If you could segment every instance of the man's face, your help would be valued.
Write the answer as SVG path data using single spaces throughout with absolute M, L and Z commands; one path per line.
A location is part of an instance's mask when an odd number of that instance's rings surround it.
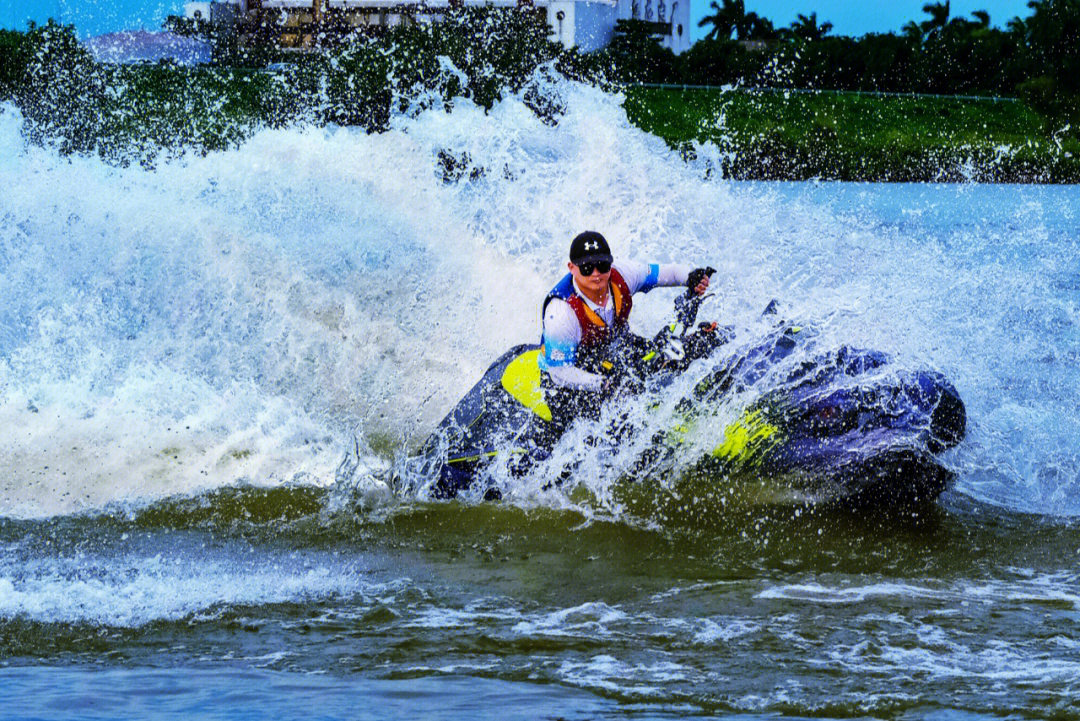
M 591 275 L 586 275 L 582 274 L 580 267 L 572 263 L 568 263 L 569 270 L 575 281 L 582 289 L 594 291 L 600 291 L 606 288 L 610 278 L 610 265 L 607 271 L 602 273 L 595 266 L 595 264 L 583 263 L 584 266 L 593 265 Z

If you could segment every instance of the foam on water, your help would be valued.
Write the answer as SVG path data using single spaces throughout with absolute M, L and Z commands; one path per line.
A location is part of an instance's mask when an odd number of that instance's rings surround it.
M 950 457 L 961 492 L 1008 508 L 1066 515 L 1079 514 L 1080 460 L 1073 411 L 1080 403 L 1080 287 L 1073 188 L 731 184 L 706 177 L 716 152 L 705 147 L 692 166 L 628 123 L 616 97 L 569 82 L 550 85 L 568 110 L 557 125 L 547 125 L 514 97 L 486 112 L 461 101 L 453 111 L 396 117 L 389 132 L 373 135 L 336 127 L 261 131 L 238 149 L 172 163 L 153 170 L 111 167 L 94 158 L 62 158 L 22 141 L 20 114 L 8 105 L 0 114 L 0 281 L 0 421 L 13 431 L 0 451 L 0 516 L 46 516 L 117 501 L 149 499 L 235 483 L 329 482 L 355 434 L 382 453 L 363 459 L 374 470 L 417 444 L 504 348 L 537 338 L 539 300 L 563 271 L 566 240 L 585 228 L 602 230 L 622 257 L 712 264 L 720 270 L 703 314 L 748 329 L 770 298 L 783 299 L 789 317 L 817 321 L 822 348 L 844 343 L 890 351 L 904 367 L 924 365 L 946 372 L 968 404 L 970 436 Z M 672 291 L 657 291 L 635 305 L 635 328 L 648 335 L 668 315 Z M 601 492 L 631 458 L 625 455 L 586 469 Z M 447 157 L 458 180 L 445 183 Z
M 602 602 L 589 602 L 576 607 L 562 609 L 546 614 L 539 618 L 524 619 L 515 624 L 511 630 L 515 634 L 540 636 L 549 635 L 562 636 L 573 633 L 583 633 L 595 637 L 610 637 L 609 626 L 626 620 L 626 614 L 618 608 L 610 606 Z
M 793 584 L 766 588 L 756 594 L 755 599 L 781 600 L 820 605 L 843 605 L 879 601 L 898 600 L 906 603 L 914 599 L 945 604 L 961 604 L 976 603 L 1014 607 L 1026 604 L 1042 604 L 1080 609 L 1080 596 L 1076 592 L 1078 577 L 1070 571 L 1024 577 L 995 580 L 976 585 L 968 584 L 933 587 L 896 582 L 887 582 L 837 587 L 818 583 Z
M 50 623 L 80 623 L 133 628 L 160 621 L 174 621 L 189 617 L 197 621 L 208 621 L 227 607 L 324 600 L 344 596 L 365 605 L 380 595 L 391 594 L 409 581 L 377 582 L 366 577 L 362 565 L 341 564 L 341 558 L 311 554 L 238 554 L 233 557 L 208 558 L 205 552 L 180 553 L 175 549 L 149 556 L 141 552 L 112 556 L 98 556 L 81 553 L 66 557 L 0 563 L 0 618 Z
M 756 599 L 781 599 L 820 604 L 855 604 L 877 597 L 927 598 L 931 599 L 944 597 L 941 593 L 932 589 L 911 586 L 906 584 L 886 583 L 850 588 L 831 588 L 815 583 L 770 588 L 758 593 Z

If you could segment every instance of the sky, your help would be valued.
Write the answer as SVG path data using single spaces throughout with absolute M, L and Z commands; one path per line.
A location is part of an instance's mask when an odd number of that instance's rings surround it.
M 745 0 L 747 11 L 768 17 L 777 28 L 790 26 L 799 14 L 818 13 L 818 23 L 833 23 L 833 35 L 863 36 L 868 32 L 897 32 L 910 21 L 922 22 L 930 16 L 922 12 L 922 5 L 936 0 Z M 990 14 L 990 24 L 1002 28 L 1015 16 L 1026 17 L 1031 14 L 1026 0 L 952 0 L 949 5 L 950 17 L 970 16 L 973 11 L 984 10 Z M 698 17 L 693 21 L 695 41 L 704 38 L 708 28 L 697 28 L 699 19 L 711 14 L 708 0 L 692 0 L 691 7 Z M 716 4 L 723 5 L 723 0 L 716 0 Z
M 182 13 L 183 0 L 0 0 L 0 28 L 25 29 L 28 18 L 40 23 L 52 17 L 66 24 L 74 24 L 81 38 L 126 29 L 159 30 L 166 15 Z M 833 22 L 833 34 L 858 36 L 871 32 L 897 32 L 909 20 L 921 21 L 926 17 L 921 8 L 929 0 L 745 0 L 746 8 L 770 19 L 778 27 L 788 26 L 801 13 L 807 15 L 816 11 L 819 22 Z M 1030 13 L 1025 0 L 951 0 L 952 16 L 966 16 L 976 10 L 988 10 L 993 26 L 1003 26 L 1014 16 L 1027 17 Z M 692 0 L 694 40 L 703 37 L 708 29 L 696 27 L 698 20 L 709 12 L 709 0 Z
M 785 27 L 794 22 L 798 14 L 809 15 L 816 11 L 818 23 L 833 22 L 832 34 L 859 36 L 869 33 L 899 32 L 901 27 L 911 20 L 919 22 L 929 17 L 922 10 L 922 6 L 938 0 L 745 0 L 746 9 L 770 19 L 776 27 Z M 1031 14 L 1026 0 L 951 0 L 950 17 L 970 16 L 972 11 L 983 10 L 989 12 L 992 26 L 1003 27 L 1015 16 L 1026 17 Z M 710 28 L 697 28 L 699 18 L 709 14 L 709 0 L 693 0 L 692 7 L 698 17 L 693 21 L 694 33 L 691 37 L 695 40 L 702 38 Z M 722 0 L 716 0 L 718 5 L 722 5 Z

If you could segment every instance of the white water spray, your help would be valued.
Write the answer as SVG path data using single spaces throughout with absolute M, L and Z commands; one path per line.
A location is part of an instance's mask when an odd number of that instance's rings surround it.
M 659 140 L 630 126 L 616 98 L 571 82 L 556 86 L 568 111 L 556 126 L 545 125 L 518 99 L 507 99 L 489 113 L 460 101 L 454 111 L 399 118 L 380 136 L 335 127 L 262 131 L 237 150 L 172 162 L 153 171 L 111 167 L 94 158 L 64 158 L 22 142 L 20 116 L 7 105 L 0 118 L 0 280 L 0 415 L 10 436 L 0 453 L 0 516 L 51 515 L 116 501 L 154 498 L 236 483 L 329 483 L 356 430 L 385 455 L 414 447 L 505 347 L 537 338 L 539 300 L 564 271 L 567 240 L 585 228 L 602 231 L 620 256 L 715 265 L 717 297 L 702 312 L 727 323 L 748 324 L 773 296 L 785 301 L 791 317 L 819 321 L 822 341 L 876 348 L 950 376 L 968 405 L 970 436 L 950 457 L 962 492 L 1014 509 L 1067 514 L 1080 513 L 1078 432 L 1069 419 L 1080 398 L 1076 236 L 1070 188 L 768 184 L 708 181 L 702 165 L 686 165 Z M 671 291 L 656 291 L 635 305 L 635 329 L 650 336 L 670 309 Z M 464 169 L 456 182 L 445 182 L 440 154 L 458 159 Z

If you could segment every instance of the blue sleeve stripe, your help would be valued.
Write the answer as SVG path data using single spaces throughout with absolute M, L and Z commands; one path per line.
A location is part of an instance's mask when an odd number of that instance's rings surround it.
M 538 363 L 539 367 L 543 370 L 556 367 L 568 365 L 573 365 L 576 361 L 576 355 L 577 343 L 565 343 L 553 342 L 545 336 L 543 345 L 544 353 L 539 356 Z
M 639 292 L 647 293 L 656 287 L 659 279 L 659 272 L 660 268 L 658 264 L 650 264 L 648 273 L 643 284 L 639 290 Z

